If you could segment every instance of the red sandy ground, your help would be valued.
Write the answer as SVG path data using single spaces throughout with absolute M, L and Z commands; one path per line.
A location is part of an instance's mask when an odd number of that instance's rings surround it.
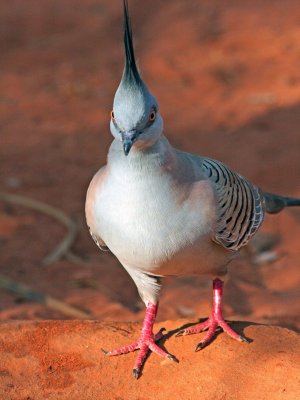
M 255 337 L 255 341 L 248 345 L 239 343 L 221 334 L 213 344 L 200 353 L 194 353 L 194 344 L 198 342 L 195 336 L 177 338 L 171 337 L 163 343 L 167 349 L 180 359 L 179 364 L 151 355 L 147 360 L 141 377 L 137 382 L 132 376 L 132 367 L 136 354 L 131 353 L 125 356 L 108 358 L 103 354 L 99 355 L 99 341 L 106 346 L 125 344 L 139 334 L 140 324 L 85 321 L 47 321 L 38 322 L 4 323 L 0 327 L 0 340 L 2 355 L 0 371 L 0 384 L 2 388 L 2 400 L 55 400 L 59 399 L 74 400 L 99 400 L 106 399 L 123 400 L 127 399 L 142 400 L 156 399 L 161 400 L 176 399 L 192 400 L 197 397 L 206 400 L 239 400 L 244 399 L 267 400 L 295 400 L 299 398 L 300 338 L 296 333 L 280 327 L 271 327 L 242 323 L 235 324 L 234 327 L 248 336 Z M 188 320 L 164 321 L 165 327 L 171 332 L 186 324 Z
M 64 260 L 46 267 L 41 267 L 41 260 L 54 248 L 65 233 L 65 229 L 49 218 L 24 208 L 0 204 L 0 257 L 1 273 L 88 312 L 93 319 L 141 321 L 143 308 L 132 282 L 111 254 L 100 253 L 90 238 L 84 222 L 84 202 L 86 189 L 93 174 L 104 162 L 111 139 L 108 125 L 113 95 L 121 75 L 123 58 L 121 38 L 121 1 L 95 0 L 12 0 L 0 3 L 0 69 L 0 144 L 0 190 L 20 194 L 44 201 L 79 219 L 81 223 L 80 235 L 72 249 L 87 261 L 76 265 Z M 300 24 L 299 1 L 260 0 L 230 1 L 204 0 L 144 1 L 130 0 L 130 6 L 138 60 L 146 82 L 159 101 L 168 138 L 177 147 L 221 160 L 266 190 L 300 197 Z M 278 237 L 278 244 L 270 250 L 277 256 L 274 262 L 255 263 L 255 250 L 265 238 L 261 236 L 252 250 L 243 252 L 226 285 L 224 312 L 227 318 L 279 325 L 300 332 L 300 246 L 300 210 L 289 210 L 277 216 L 268 217 L 262 233 Z M 195 278 L 167 281 L 161 300 L 158 320 L 188 318 L 192 321 L 209 314 L 211 283 Z M 0 290 L 0 319 L 65 319 L 65 315 L 38 304 L 34 304 Z M 93 282 L 100 283 L 100 289 L 93 288 Z

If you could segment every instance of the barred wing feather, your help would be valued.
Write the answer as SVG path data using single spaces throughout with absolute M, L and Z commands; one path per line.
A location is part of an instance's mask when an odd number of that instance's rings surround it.
M 243 177 L 232 171 L 225 165 L 217 161 L 207 158 L 203 160 L 203 168 L 208 179 L 214 184 L 216 194 L 218 209 L 218 217 L 215 229 L 215 240 L 226 248 L 234 251 L 245 245 L 256 232 L 262 223 L 264 218 L 265 210 L 264 198 L 261 190 Z

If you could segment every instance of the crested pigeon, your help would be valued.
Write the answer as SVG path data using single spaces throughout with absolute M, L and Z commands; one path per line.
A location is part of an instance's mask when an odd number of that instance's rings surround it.
M 222 278 L 226 273 L 227 267 L 241 247 L 245 246 L 262 224 L 265 213 L 276 213 L 288 206 L 300 206 L 300 199 L 281 196 L 264 192 L 221 162 L 175 149 L 163 135 L 163 120 L 156 100 L 143 81 L 136 65 L 129 18 L 127 0 L 124 0 L 124 34 L 125 64 L 121 81 L 115 95 L 111 114 L 110 129 L 114 139 L 110 147 L 106 164 L 94 176 L 88 189 L 86 201 L 86 219 L 92 237 L 101 250 L 109 250 L 115 255 L 134 281 L 141 297 L 146 306 L 146 311 L 140 338 L 132 344 L 107 352 L 111 356 L 140 349 L 132 372 L 135 378 L 139 378 L 144 360 L 149 350 L 174 361 L 178 360 L 155 344 L 163 336 L 162 329 L 154 335 L 153 329 L 162 281 L 165 276 L 201 275 L 213 278 L 213 308 L 210 316 L 204 323 L 179 331 L 179 335 L 196 333 L 207 329 L 206 335 L 196 347 L 197 351 L 209 343 L 219 326 L 232 337 L 240 341 L 248 340 L 237 333 L 223 320 L 221 309 L 223 286 Z

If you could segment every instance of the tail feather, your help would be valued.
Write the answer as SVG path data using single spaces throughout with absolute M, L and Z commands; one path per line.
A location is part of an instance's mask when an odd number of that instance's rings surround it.
M 278 195 L 266 192 L 263 193 L 265 199 L 266 209 L 267 212 L 273 214 L 278 213 L 283 209 L 286 207 L 296 206 L 300 206 L 300 199 L 291 197 L 283 196 Z

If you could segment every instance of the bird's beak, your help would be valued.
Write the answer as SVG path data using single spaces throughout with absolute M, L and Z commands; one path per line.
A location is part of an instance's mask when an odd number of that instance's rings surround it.
M 127 156 L 128 155 L 130 151 L 132 146 L 137 139 L 138 135 L 138 132 L 134 130 L 130 131 L 126 131 L 122 133 L 122 136 L 123 148 L 125 156 Z

